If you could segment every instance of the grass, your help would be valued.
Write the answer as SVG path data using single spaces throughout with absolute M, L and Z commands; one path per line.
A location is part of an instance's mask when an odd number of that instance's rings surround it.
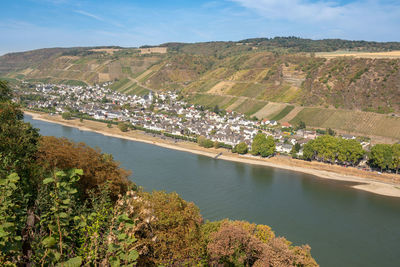
M 282 119 L 290 113 L 294 108 L 294 106 L 290 105 L 287 106 L 282 110 L 278 113 L 272 117 L 272 120 L 278 121 Z

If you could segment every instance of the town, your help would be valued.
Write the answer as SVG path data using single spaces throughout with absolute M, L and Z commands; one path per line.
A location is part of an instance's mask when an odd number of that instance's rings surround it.
M 276 153 L 290 154 L 293 148 L 297 143 L 301 147 L 310 140 L 314 140 L 318 136 L 323 135 L 325 131 L 307 130 L 303 127 L 293 127 L 287 121 L 281 124 L 276 121 L 265 119 L 261 121 L 248 119 L 242 114 L 230 111 L 221 111 L 216 107 L 210 110 L 200 106 L 189 104 L 181 99 L 176 92 L 151 92 L 144 96 L 128 95 L 110 90 L 111 81 L 102 85 L 86 86 L 79 86 L 48 84 L 37 84 L 29 91 L 25 90 L 18 95 L 18 100 L 29 109 L 34 109 L 53 112 L 59 114 L 72 111 L 78 113 L 87 115 L 96 120 L 106 121 L 118 121 L 125 122 L 137 127 L 157 132 L 168 133 L 172 136 L 190 137 L 203 136 L 212 141 L 224 144 L 228 147 L 233 147 L 243 142 L 251 149 L 252 140 L 260 131 L 267 136 L 272 136 L 276 143 Z M 341 135 L 345 139 L 356 139 L 355 135 Z M 360 142 L 365 149 L 369 144 L 367 139 Z M 297 152 L 297 156 L 302 156 L 303 150 L 300 148 Z

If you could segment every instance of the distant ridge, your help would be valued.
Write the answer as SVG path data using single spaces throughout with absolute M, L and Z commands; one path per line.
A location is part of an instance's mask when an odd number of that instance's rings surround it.
M 11 53 L 0 57 L 0 77 L 16 84 L 20 81 L 62 83 L 78 85 L 112 82 L 111 89 L 125 93 L 143 95 L 151 90 L 156 91 L 178 90 L 190 103 L 211 107 L 217 105 L 223 109 L 231 109 L 249 116 L 256 116 L 260 119 L 278 117 L 283 121 L 289 120 L 293 123 L 303 120 L 307 125 L 324 128 L 329 127 L 348 132 L 354 129 L 355 117 L 360 125 L 356 130 L 362 134 L 384 136 L 400 139 L 400 131 L 387 131 L 387 127 L 400 127 L 400 61 L 400 42 L 385 42 L 349 41 L 337 39 L 313 40 L 294 37 L 276 37 L 274 38 L 255 38 L 232 42 L 221 41 L 197 43 L 167 43 L 156 46 L 143 46 L 139 48 L 126 48 L 114 46 L 58 48 L 41 49 L 17 53 Z M 142 48 L 166 47 L 168 49 L 143 49 Z M 287 113 L 289 106 L 295 106 L 294 111 Z

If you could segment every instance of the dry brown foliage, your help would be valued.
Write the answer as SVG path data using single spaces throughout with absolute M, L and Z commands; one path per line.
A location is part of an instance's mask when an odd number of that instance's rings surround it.
M 318 266 L 314 259 L 311 256 L 309 246 L 296 247 L 291 245 L 291 243 L 284 238 L 280 237 L 276 238 L 269 227 L 263 225 L 259 226 L 245 222 L 238 222 L 224 221 L 219 230 L 211 235 L 211 240 L 207 247 L 208 253 L 210 257 L 210 263 L 214 266 L 223 265 L 246 266 L 268 266 L 272 267 L 295 266 L 307 266 L 311 267 Z
M 197 207 L 192 202 L 187 202 L 181 198 L 175 193 L 168 193 L 157 191 L 151 193 L 128 191 L 127 196 L 117 201 L 117 207 L 124 213 L 134 220 L 135 224 L 134 232 L 137 239 L 135 243 L 135 248 L 139 253 L 138 266 L 151 266 L 155 265 L 174 266 L 192 266 L 199 262 L 202 254 L 201 245 L 201 236 L 200 227 L 202 223 L 202 218 Z
M 64 170 L 73 168 L 82 169 L 84 173 L 79 182 L 79 186 L 84 194 L 89 190 L 96 189 L 109 181 L 111 197 L 115 199 L 118 194 L 124 194 L 131 183 L 128 179 L 130 172 L 119 167 L 119 163 L 115 162 L 110 154 L 102 154 L 100 150 L 96 150 L 83 143 L 76 143 L 64 138 L 58 138 L 51 136 L 44 136 L 40 138 L 38 153 L 38 161 L 39 165 L 43 166 L 45 170 L 50 171 L 56 169 L 60 169 Z

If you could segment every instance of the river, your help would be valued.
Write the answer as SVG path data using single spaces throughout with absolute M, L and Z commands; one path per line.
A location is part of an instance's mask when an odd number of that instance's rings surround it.
M 273 168 L 226 161 L 160 147 L 148 144 L 110 137 L 56 124 L 35 120 L 25 115 L 25 121 L 30 122 L 34 127 L 39 128 L 42 135 L 63 136 L 77 142 L 84 142 L 93 147 L 98 147 L 104 152 L 112 154 L 117 161 L 121 162 L 121 166 L 133 172 L 131 179 L 147 191 L 158 190 L 175 191 L 186 200 L 194 202 L 199 207 L 204 218 L 210 220 L 217 220 L 227 218 L 234 220 L 243 220 L 271 226 L 277 236 L 284 236 L 295 244 L 309 244 L 312 248 L 312 255 L 321 266 L 400 266 L 400 198 L 386 197 L 350 188 L 348 183 L 317 178 L 311 175 Z

